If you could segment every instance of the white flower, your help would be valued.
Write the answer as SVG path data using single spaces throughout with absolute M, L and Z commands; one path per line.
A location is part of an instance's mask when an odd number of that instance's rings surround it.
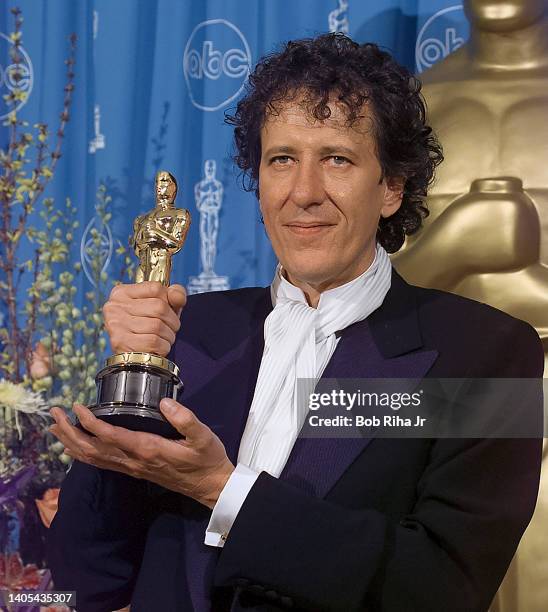
M 39 392 L 35 392 L 26 388 L 20 384 L 15 384 L 0 378 L 0 408 L 3 413 L 0 417 L 6 424 L 11 424 L 12 420 L 15 421 L 15 428 L 17 431 L 19 439 L 22 439 L 23 433 L 22 425 L 20 419 L 20 413 L 26 413 L 30 417 L 37 416 L 43 418 L 49 417 L 48 410 L 48 406 Z
M 11 410 L 23 412 L 29 414 L 46 413 L 48 407 L 40 393 L 28 389 L 20 385 L 15 384 L 0 378 L 0 407 L 7 408 Z

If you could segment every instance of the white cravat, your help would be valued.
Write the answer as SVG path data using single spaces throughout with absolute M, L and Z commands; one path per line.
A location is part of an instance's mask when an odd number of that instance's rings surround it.
M 308 405 L 297 396 L 304 390 L 312 391 L 315 383 L 321 376 L 338 343 L 335 333 L 367 317 L 381 305 L 391 285 L 391 265 L 387 252 L 379 244 L 373 263 L 363 274 L 348 283 L 322 293 L 317 308 L 308 307 L 304 293 L 284 278 L 279 265 L 270 289 L 274 308 L 264 322 L 265 345 L 253 399 L 239 449 L 238 466 L 225 487 L 214 509 L 206 534 L 206 544 L 221 546 L 246 496 L 260 472 L 265 471 L 277 478 L 282 472 L 306 416 Z M 309 385 L 297 385 L 297 379 L 306 379 Z

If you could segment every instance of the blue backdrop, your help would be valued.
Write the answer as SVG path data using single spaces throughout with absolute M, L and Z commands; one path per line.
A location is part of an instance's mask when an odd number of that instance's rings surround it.
M 0 95 L 8 91 L 9 42 L 4 35 L 13 29 L 9 9 L 18 5 L 23 11 L 23 46 L 25 53 L 27 99 L 18 114 L 31 124 L 44 120 L 55 131 L 62 104 L 68 37 L 73 31 L 78 37 L 75 72 L 75 92 L 61 160 L 46 193 L 61 202 L 69 196 L 79 209 L 80 233 L 73 258 L 82 257 L 86 269 L 85 254 L 92 225 L 104 234 L 104 267 L 108 274 L 114 274 L 113 255 L 117 239 L 126 245 L 133 218 L 153 206 L 153 179 L 158 168 L 170 170 L 179 180 L 178 206 L 189 208 L 194 219 L 184 251 L 176 258 L 173 279 L 194 290 L 269 284 L 276 263 L 259 217 L 255 196 L 244 192 L 232 163 L 232 128 L 223 124 L 224 112 L 235 106 L 251 67 L 257 59 L 286 40 L 335 30 L 344 31 L 359 42 L 374 41 L 390 49 L 401 62 L 420 72 L 464 43 L 469 31 L 461 6 L 450 1 L 427 0 L 295 0 L 289 3 L 276 0 L 21 0 L 14 2 L 3 0 L 0 5 Z M 106 185 L 111 198 L 112 219 L 105 228 L 95 218 L 95 192 L 100 182 Z M 92 287 L 84 275 L 80 288 L 81 296 Z M 5 102 L 0 98 L 0 117 L 6 113 Z

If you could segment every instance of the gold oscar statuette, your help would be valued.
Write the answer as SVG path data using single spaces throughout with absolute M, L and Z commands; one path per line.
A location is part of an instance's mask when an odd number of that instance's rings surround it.
M 96 377 L 97 399 L 90 409 L 96 417 L 116 425 L 139 431 L 145 431 L 172 438 L 181 436 L 163 416 L 159 409 L 160 400 L 166 397 L 178 399 L 183 389 L 177 365 L 165 357 L 146 352 L 125 352 L 110 356 Z M 189 210 L 176 208 L 177 182 L 169 172 L 159 171 L 156 177 L 156 208 L 134 219 L 132 245 L 139 260 L 135 282 L 158 281 L 167 287 L 170 283 L 172 258 L 183 246 L 191 221 Z

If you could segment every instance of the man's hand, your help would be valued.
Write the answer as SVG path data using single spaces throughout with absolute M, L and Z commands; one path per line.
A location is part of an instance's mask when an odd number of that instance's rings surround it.
M 139 352 L 148 352 L 163 356 L 167 355 L 175 339 L 175 335 L 180 326 L 179 318 L 186 301 L 186 291 L 180 284 L 167 287 L 156 281 L 146 281 L 138 284 L 117 285 L 111 292 L 109 299 L 103 307 L 105 326 L 114 353 L 134 351 Z
M 132 431 L 108 424 L 98 419 L 85 407 L 75 403 L 74 410 L 82 425 L 91 435 L 73 426 L 65 412 L 59 408 L 52 408 L 51 413 L 56 422 L 49 430 L 65 445 L 65 453 L 80 461 L 100 468 L 121 472 L 136 478 L 145 479 L 192 498 L 212 509 L 234 469 L 219 438 L 204 424 L 198 420 L 192 411 L 171 399 L 163 399 L 160 404 L 162 412 L 168 421 L 184 436 L 185 440 L 169 440 L 153 434 Z

